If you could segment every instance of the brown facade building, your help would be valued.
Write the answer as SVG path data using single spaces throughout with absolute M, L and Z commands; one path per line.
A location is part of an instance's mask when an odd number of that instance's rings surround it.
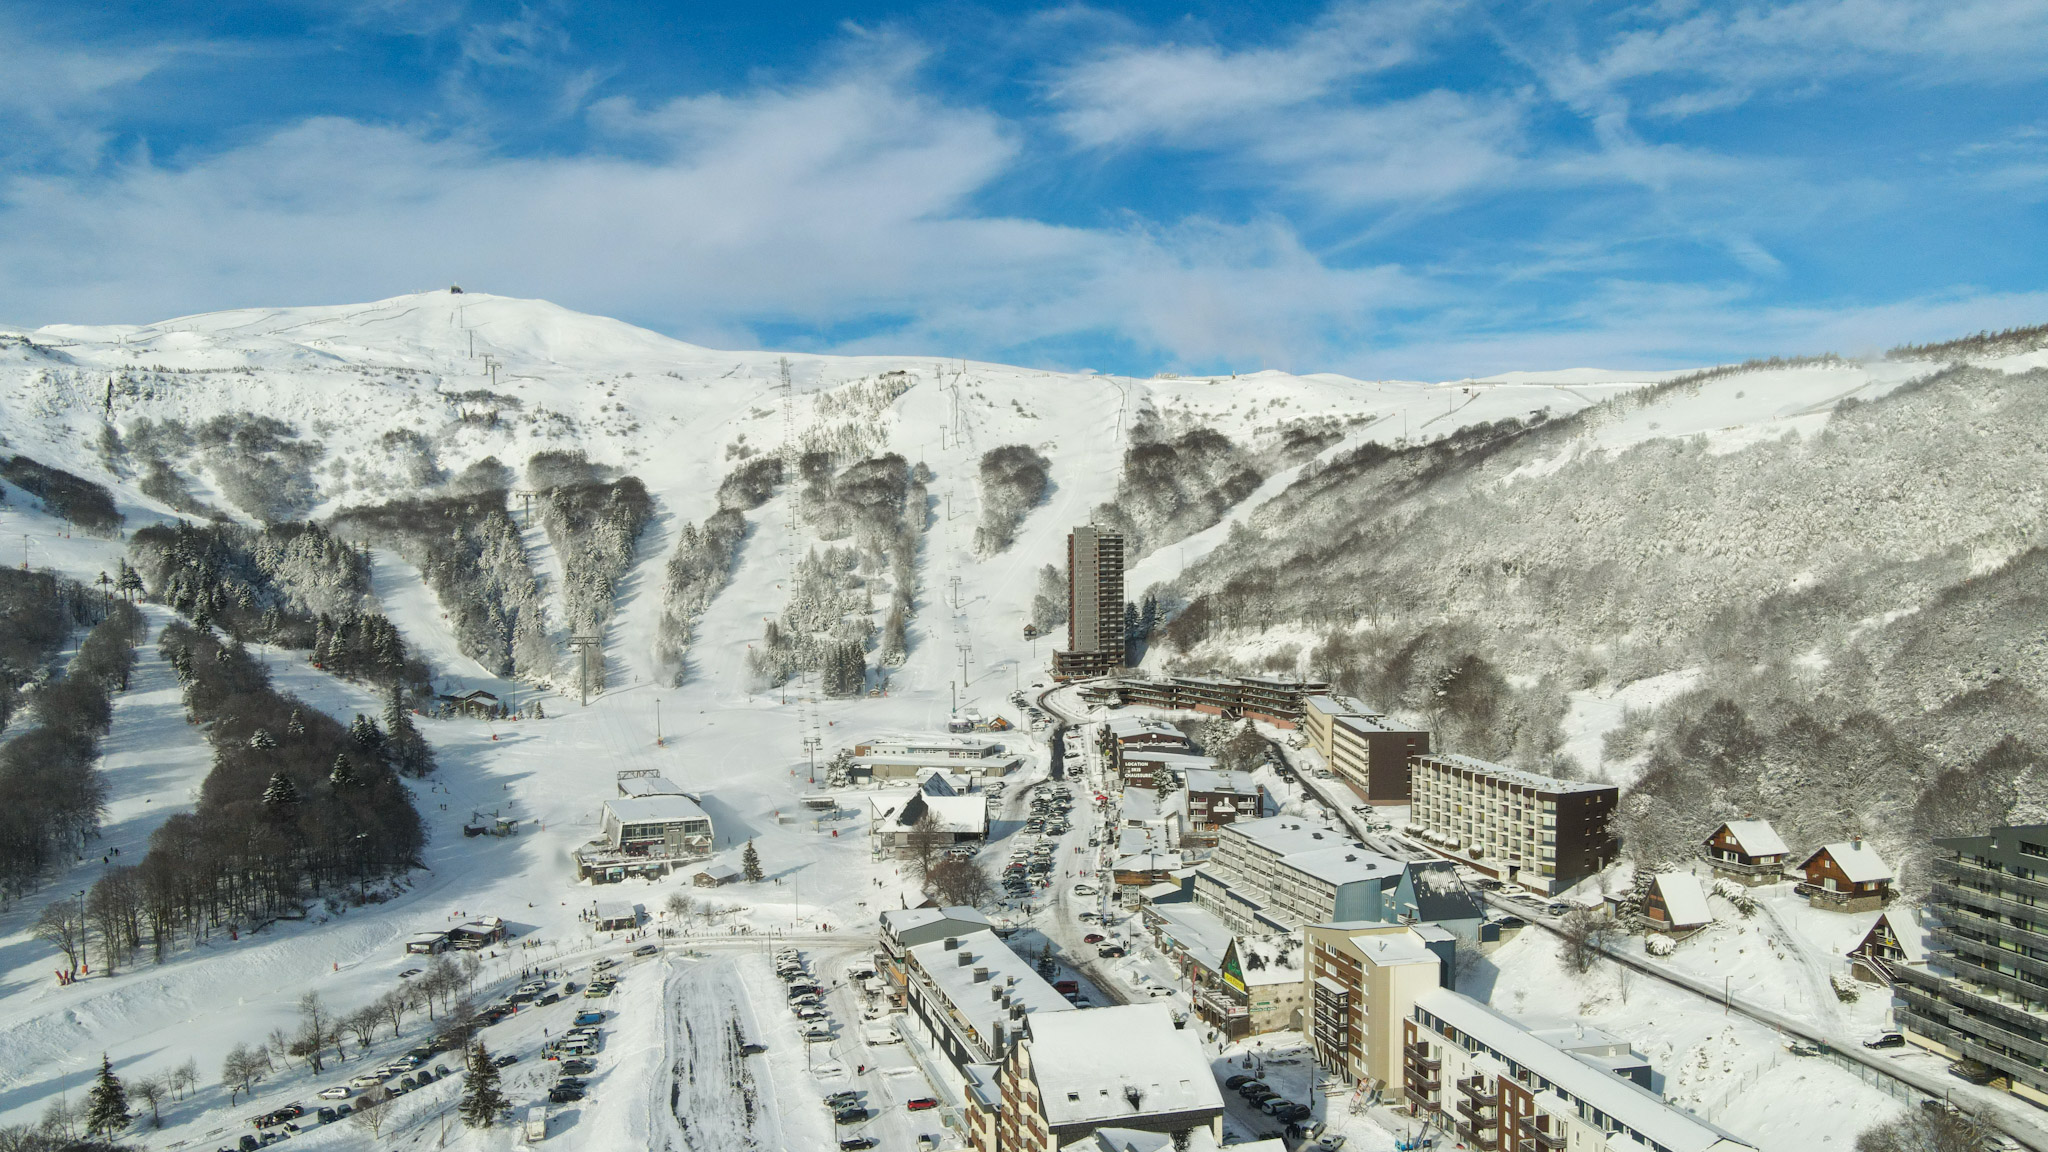
M 1411 759 L 1431 752 L 1430 733 L 1388 723 L 1382 716 L 1336 716 L 1331 723 L 1331 756 L 1327 764 L 1367 804 L 1382 805 L 1406 804 L 1411 800 Z
M 1601 870 L 1614 860 L 1619 842 L 1608 826 L 1619 792 L 1614 785 L 1554 779 L 1455 754 L 1428 754 L 1412 760 L 1410 829 L 1486 874 L 1553 896 Z
M 1069 610 L 1067 648 L 1054 654 L 1054 677 L 1061 680 L 1099 677 L 1111 674 L 1124 665 L 1127 653 L 1124 584 L 1124 541 L 1121 535 L 1088 525 L 1075 528 L 1068 536 L 1067 561 Z

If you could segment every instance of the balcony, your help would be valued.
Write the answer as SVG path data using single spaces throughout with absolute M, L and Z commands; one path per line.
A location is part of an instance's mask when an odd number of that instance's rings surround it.
M 1909 1009 L 1915 1016 L 1978 1039 L 1983 1043 L 2006 1053 L 2000 1063 L 2010 1065 L 2015 1059 L 2034 1065 L 2037 1070 L 2048 1065 L 2048 1021 L 2006 1004 L 1951 985 L 1943 990 L 1943 999 L 1937 999 L 1916 986 L 1903 986 L 1899 990 Z
M 1454 1129 L 1461 1138 L 1484 1152 L 1494 1152 L 1498 1147 L 1497 1130 L 1491 1126 L 1476 1127 L 1461 1121 L 1454 1124 Z
M 1497 1125 L 1497 1117 L 1491 1105 L 1482 1105 L 1475 1107 L 1471 1101 L 1460 1099 L 1456 1105 L 1456 1111 L 1472 1126 L 1482 1130 Z
M 1781 879 L 1785 875 L 1783 862 L 1753 864 L 1719 858 L 1708 852 L 1703 855 L 1714 870 L 1754 879 Z
M 1490 1107 L 1499 1103 L 1499 1088 L 1488 1077 L 1481 1075 L 1474 1075 L 1456 1081 L 1456 1085 L 1459 1091 L 1476 1105 L 1483 1107 Z
M 1966 962 L 1973 958 L 1979 963 L 1989 966 L 2008 965 L 2035 978 L 2034 996 L 2048 1000 L 2048 960 L 2038 959 L 1965 934 L 1943 925 L 1932 933 L 1938 941 L 1948 946 L 1953 953 L 1949 966 L 1954 968 L 1957 962 Z
M 1937 883 L 1931 886 L 1931 897 L 1937 903 L 1958 904 L 1998 916 L 2016 916 L 2033 923 L 2048 921 L 2048 907 L 2030 904 L 1994 893 L 1986 892 L 1961 884 Z
M 2002 922 L 1991 916 L 1974 914 L 1976 910 L 1959 907 L 1952 907 L 1944 910 L 1953 924 L 1949 926 L 1937 926 L 1932 930 L 1938 937 L 1952 928 L 1976 933 L 1979 937 L 1988 936 L 2036 950 L 2041 956 L 2048 957 L 2048 932 L 2026 929 Z
M 2036 879 L 2025 878 L 2009 873 L 1975 865 L 1966 860 L 1938 858 L 1931 862 L 1935 874 L 1947 880 L 1959 880 L 2002 889 L 2023 896 L 2031 897 L 2040 902 L 2048 903 L 2048 882 Z
M 1434 1073 L 1441 1067 L 1441 1060 L 1430 1055 L 1430 1050 L 1427 1044 L 1419 1042 L 1404 1044 L 1403 1051 L 1407 1061 L 1412 1065 Z
M 1898 1014 L 1901 1030 L 1924 1037 L 2042 1091 L 2048 1091 L 2048 1074 L 2035 1067 L 2028 1066 L 2024 1060 L 2016 1060 L 2012 1054 L 1982 1042 L 1974 1035 L 1950 1028 L 1944 1023 L 1909 1009 Z

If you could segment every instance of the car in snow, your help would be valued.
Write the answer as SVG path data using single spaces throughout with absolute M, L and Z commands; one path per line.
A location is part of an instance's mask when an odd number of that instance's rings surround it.
M 1102 958 L 1119 958 L 1126 955 L 1125 949 L 1113 943 L 1097 948 L 1098 956 Z
M 854 1105 L 859 1102 L 860 1093 L 850 1090 L 842 1090 L 831 1093 L 823 1098 L 824 1103 L 832 1110 L 837 1111 Z
M 1152 998 L 1158 998 L 1173 995 L 1174 989 L 1163 987 L 1155 986 L 1147 989 L 1147 995 Z
M 633 950 L 632 955 L 639 957 L 651 956 L 656 954 L 659 950 L 658 946 L 652 943 L 648 943 L 640 946 Z
M 1864 1042 L 1864 1047 L 1872 1049 L 1886 1049 L 1899 1048 L 1905 1046 L 1905 1039 L 1900 1032 L 1886 1032 L 1872 1040 Z
M 1098 944 L 1103 942 L 1106 938 L 1102 933 L 1089 933 L 1083 937 L 1083 942 L 1089 944 Z
M 1262 1082 L 1254 1079 L 1239 1083 L 1234 1090 L 1243 1098 L 1250 1099 L 1257 1095 L 1263 1098 L 1274 1094 L 1272 1090 Z
M 345 1085 L 339 1085 L 321 1090 L 318 1094 L 319 1098 L 333 1100 L 346 1099 L 353 1094 L 354 1089 Z
M 505 1053 L 500 1055 L 493 1060 L 493 1065 L 498 1068 L 503 1068 L 518 1062 L 519 1056 L 514 1053 Z
M 577 1102 L 583 1099 L 584 1093 L 581 1089 L 557 1087 L 549 1091 L 548 1098 L 550 1102 L 560 1104 Z
M 939 1102 L 934 1098 L 926 1097 L 913 1099 L 906 1102 L 906 1108 L 911 1112 L 929 1110 L 937 1108 Z
M 417 968 L 412 968 L 404 971 L 399 974 L 399 979 L 407 979 L 420 974 L 422 970 Z
M 827 1029 L 814 1027 L 806 1030 L 803 1037 L 808 1043 L 827 1042 L 833 1039 L 833 1033 Z
M 1229 1076 L 1223 1082 L 1223 1087 L 1233 1091 L 1245 1084 L 1252 1082 L 1255 1078 L 1249 1075 L 1240 1073 Z
M 1074 895 L 1083 897 L 1097 895 L 1097 889 L 1092 885 L 1085 883 L 1078 883 L 1073 886 L 1072 891 Z
M 586 1059 L 572 1058 L 561 1061 L 560 1068 L 562 1073 L 570 1075 L 587 1075 L 593 1073 L 596 1069 L 594 1062 Z
M 385 1077 L 374 1073 L 367 1073 L 353 1077 L 349 1082 L 350 1087 L 358 1089 L 365 1089 L 375 1087 L 382 1083 Z
M 842 1126 L 862 1123 L 869 1119 L 869 1111 L 863 1107 L 852 1107 L 836 1111 L 834 1117 L 835 1123 Z
M 878 1142 L 875 1138 L 866 1136 L 843 1138 L 839 1143 L 839 1148 L 844 1152 L 859 1152 L 877 1147 Z
M 573 1020 L 574 1026 L 583 1026 L 601 1024 L 605 1018 L 606 1014 L 603 1010 L 586 1010 L 576 1015 Z

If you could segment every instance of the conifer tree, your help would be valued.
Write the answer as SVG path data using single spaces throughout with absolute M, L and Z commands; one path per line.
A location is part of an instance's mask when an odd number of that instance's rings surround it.
M 282 814 L 295 809 L 300 800 L 297 788 L 290 778 L 280 770 L 272 775 L 262 797 L 262 802 L 265 808 L 275 814 Z
M 277 743 L 266 729 L 259 727 L 253 732 L 248 741 L 249 746 L 253 749 L 265 750 L 277 748 Z
M 472 1127 L 491 1127 L 507 1103 L 499 1087 L 497 1069 L 481 1040 L 476 1040 L 468 1052 L 464 1088 L 459 1107 L 459 1113 L 465 1125 Z
M 345 753 L 338 753 L 329 775 L 330 785 L 337 791 L 344 791 L 359 787 L 360 781 Z
M 404 707 L 401 690 L 394 687 L 385 712 L 386 745 L 391 752 L 394 766 L 402 775 L 421 777 L 431 773 L 436 766 L 432 750 L 414 724 L 409 710 Z
M 287 724 L 286 731 L 288 736 L 294 738 L 301 738 L 305 736 L 306 731 L 299 708 L 293 708 Z
M 745 878 L 748 882 L 757 883 L 763 879 L 763 873 L 759 857 L 751 838 L 745 848 L 742 860 L 743 871 Z
M 120 1079 L 113 1074 L 109 1058 L 103 1052 L 102 1065 L 88 1098 L 86 1121 L 87 1132 L 102 1139 L 108 1139 L 128 1126 L 132 1118 L 128 1105 L 126 1090 Z

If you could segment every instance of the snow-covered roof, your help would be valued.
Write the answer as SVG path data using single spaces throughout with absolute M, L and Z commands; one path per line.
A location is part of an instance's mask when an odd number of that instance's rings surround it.
M 1317 694 L 1306 697 L 1303 703 L 1305 708 L 1312 708 L 1323 715 L 1330 716 L 1370 715 L 1371 711 L 1359 700 L 1353 697 L 1336 694 Z
M 1142 823 L 1159 820 L 1180 810 L 1184 801 L 1184 793 L 1177 791 L 1168 793 L 1164 800 L 1152 789 L 1135 788 L 1124 791 L 1120 803 L 1120 814 L 1123 821 Z
M 951 920 L 986 928 L 993 924 L 988 917 L 974 908 L 963 906 L 947 906 L 892 910 L 882 912 L 880 920 L 886 932 L 900 937 L 903 933 L 941 921 Z
M 1658 874 L 1654 879 L 1656 890 L 1666 909 L 1673 927 L 1691 927 L 1712 922 L 1713 916 L 1696 877 L 1688 873 L 1667 872 Z
M 1785 855 L 1789 853 L 1789 848 L 1767 820 L 1758 819 L 1729 820 L 1724 825 L 1743 853 L 1749 856 Z
M 1505 1059 L 1531 1071 L 1569 1097 L 1597 1109 L 1629 1129 L 1671 1152 L 1697 1152 L 1716 1147 L 1754 1147 L 1744 1140 L 1676 1108 L 1652 1092 L 1544 1041 L 1522 1025 L 1463 995 L 1445 988 L 1425 990 L 1417 999 L 1415 1008 L 1445 1022 Z
M 1161 1003 L 1144 1003 L 1038 1015 L 1028 1020 L 1033 1074 L 1041 1090 L 1044 1118 L 1051 1128 L 1090 1123 L 1106 1125 L 1153 1115 L 1222 1112 L 1223 1104 L 1217 1082 L 1195 1033 L 1174 1028 L 1171 1009 Z
M 683 793 L 683 789 L 665 777 L 657 775 L 650 776 L 628 777 L 618 779 L 617 786 L 622 797 L 638 797 L 654 795 L 674 795 Z
M 1152 914 L 1162 921 L 1162 931 L 1169 936 L 1198 962 L 1213 971 L 1221 968 L 1225 952 L 1234 938 L 1231 929 L 1207 909 L 1191 902 L 1155 907 Z
M 1287 868 L 1337 886 L 1364 881 L 1373 881 L 1388 885 L 1398 883 L 1402 870 L 1401 863 L 1390 858 L 1361 848 L 1339 845 L 1308 852 L 1290 853 L 1281 862 Z
M 983 835 L 987 831 L 988 809 L 983 798 L 971 795 L 961 796 L 941 796 L 927 795 L 922 798 L 924 807 L 935 817 L 941 831 L 953 834 Z
M 1257 795 L 1257 786 L 1251 772 L 1235 772 L 1207 769 L 1188 769 L 1185 775 L 1184 786 L 1191 792 L 1232 793 L 1253 796 Z
M 1350 935 L 1351 945 L 1377 966 L 1387 966 L 1422 963 L 1441 964 L 1443 958 L 1428 946 L 1428 939 L 1419 929 L 1432 927 L 1428 925 L 1412 925 L 1401 931 L 1390 931 L 1388 924 L 1376 921 L 1346 921 L 1317 926 L 1345 932 Z
M 1145 765 L 1155 767 L 1163 766 L 1182 773 L 1198 770 L 1214 769 L 1216 762 L 1213 758 L 1180 748 L 1165 746 L 1127 748 L 1122 751 L 1122 762 L 1126 765 Z
M 1143 734 L 1170 735 L 1185 741 L 1185 735 L 1172 725 L 1155 719 L 1135 716 L 1117 716 L 1107 721 L 1105 725 L 1109 735 L 1114 739 Z
M 1184 859 L 1181 853 L 1173 851 L 1148 851 L 1120 856 L 1114 861 L 1113 870 L 1120 872 L 1148 872 L 1171 871 L 1182 866 Z
M 1926 952 L 1921 928 L 1911 908 L 1896 907 L 1883 911 L 1873 924 L 1871 933 L 1875 933 L 1881 926 L 1887 930 L 1894 944 L 1898 947 L 1907 963 L 1916 964 L 1925 963 Z
M 1306 951 L 1299 939 L 1291 933 L 1240 936 L 1236 940 L 1237 952 L 1243 979 L 1247 986 L 1262 986 L 1301 982 L 1304 977 L 1304 962 Z
M 1333 725 L 1338 728 L 1348 729 L 1366 735 L 1377 733 L 1414 733 L 1422 730 L 1411 727 L 1393 724 L 1387 721 L 1385 717 L 1377 715 L 1348 715 L 1334 718 Z
M 600 922 L 637 919 L 637 906 L 629 901 L 604 900 L 594 902 L 594 915 L 596 920 Z
M 1063 1146 L 1062 1152 L 1176 1152 L 1223 1152 L 1214 1135 L 1207 1127 L 1197 1127 L 1182 1133 L 1156 1132 L 1124 1128 L 1099 1128 L 1088 1135 Z M 1287 1152 L 1284 1142 L 1278 1138 L 1228 1145 L 1228 1152 Z M 1184 1146 L 1175 1144 L 1176 1138 L 1186 1138 Z
M 650 795 L 641 797 L 619 798 L 605 801 L 604 806 L 621 824 L 670 823 L 693 821 L 703 821 L 708 825 L 710 818 L 696 802 L 685 795 Z
M 1432 753 L 1417 758 L 1491 777 L 1540 792 L 1569 793 L 1614 790 L 1615 785 L 1592 782 L 1566 780 L 1533 773 L 1458 754 L 1446 753 Z
M 1362 846 L 1352 839 L 1351 835 L 1326 826 L 1310 823 L 1297 817 L 1273 817 L 1255 820 L 1238 821 L 1225 826 L 1219 831 L 1221 836 L 1244 840 L 1265 850 L 1282 856 L 1343 846 L 1362 850 Z
M 1019 1032 L 1020 1025 L 1010 1019 L 1012 1006 L 1021 1005 L 1026 1014 L 1072 1013 L 1074 1006 L 1036 972 L 1032 962 L 1018 955 L 990 932 L 978 932 L 958 938 L 956 948 L 947 948 L 944 938 L 910 946 L 906 951 L 959 1018 L 964 1021 L 988 1052 L 997 1052 L 996 1025 L 1004 1025 L 1006 1038 Z
M 1803 869 L 1825 852 L 1851 883 L 1868 883 L 1892 880 L 1893 876 L 1891 869 L 1876 852 L 1868 841 L 1859 839 L 1822 845 L 1799 866 Z

